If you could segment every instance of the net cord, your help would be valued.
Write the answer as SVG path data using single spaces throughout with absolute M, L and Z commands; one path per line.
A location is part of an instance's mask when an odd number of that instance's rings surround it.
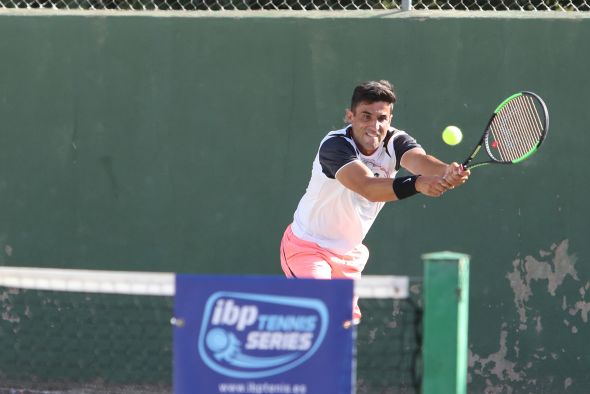
M 28 289 L 96 293 L 171 296 L 175 295 L 175 274 L 166 272 L 140 272 L 68 269 L 24 267 L 0 267 L 0 286 Z M 355 282 L 355 294 L 361 298 L 380 299 L 405 299 L 409 297 L 410 278 L 406 276 L 396 276 L 368 275 Z

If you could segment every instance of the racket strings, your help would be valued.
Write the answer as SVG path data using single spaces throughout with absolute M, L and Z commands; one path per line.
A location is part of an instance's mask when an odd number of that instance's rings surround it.
M 507 103 L 498 113 L 490 125 L 490 132 L 487 138 L 492 137 L 492 142 L 487 141 L 489 153 L 496 159 L 500 161 L 508 162 L 516 160 L 524 156 L 537 146 L 542 137 L 544 129 L 544 123 L 541 118 L 533 97 L 526 95 L 521 95 Z

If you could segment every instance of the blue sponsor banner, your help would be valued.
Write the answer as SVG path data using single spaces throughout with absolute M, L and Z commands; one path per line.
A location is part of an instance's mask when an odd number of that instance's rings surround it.
M 353 282 L 349 280 L 335 280 L 287 279 L 282 277 L 258 276 L 212 276 L 176 275 L 174 349 L 174 393 L 179 394 L 254 393 L 259 394 L 350 394 L 352 389 L 352 357 L 353 347 L 352 330 L 343 327 L 352 315 Z

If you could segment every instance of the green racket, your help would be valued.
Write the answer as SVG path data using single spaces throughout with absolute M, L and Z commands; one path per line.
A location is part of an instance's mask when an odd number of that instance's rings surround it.
M 540 96 L 534 93 L 524 91 L 515 94 L 507 98 L 497 107 L 492 115 L 480 140 L 469 157 L 462 163 L 465 170 L 489 164 L 514 164 L 519 163 L 527 159 L 537 151 L 547 135 L 549 124 L 549 117 L 546 105 Z M 472 161 L 484 146 L 489 159 L 485 161 L 474 163 Z

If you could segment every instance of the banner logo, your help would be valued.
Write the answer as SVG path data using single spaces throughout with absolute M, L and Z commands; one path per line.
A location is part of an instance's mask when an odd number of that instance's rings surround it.
M 320 300 L 308 298 L 237 292 L 216 292 L 207 299 L 198 340 L 198 348 L 199 354 L 204 363 L 213 370 L 225 376 L 236 378 L 259 378 L 271 376 L 287 371 L 303 363 L 315 353 L 323 341 L 328 327 L 329 317 L 327 306 Z

